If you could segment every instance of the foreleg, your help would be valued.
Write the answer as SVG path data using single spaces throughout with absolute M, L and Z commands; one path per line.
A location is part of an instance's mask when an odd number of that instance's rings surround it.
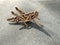
M 25 13 L 16 7 L 14 8 L 21 14 L 25 14 Z
M 12 11 L 11 12 L 14 16 L 18 16 L 18 14 L 17 14 Z

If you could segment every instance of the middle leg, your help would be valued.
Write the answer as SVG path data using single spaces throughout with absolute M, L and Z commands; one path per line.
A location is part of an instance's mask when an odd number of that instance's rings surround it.
M 28 26 L 27 22 L 24 22 L 24 23 L 25 26 L 23 27 L 27 28 Z

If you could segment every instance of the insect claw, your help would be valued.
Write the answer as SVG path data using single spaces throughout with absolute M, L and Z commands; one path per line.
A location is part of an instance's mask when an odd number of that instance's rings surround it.
M 19 10 L 17 9 L 19 8 L 15 7 L 16 10 Z
M 11 11 L 12 14 L 15 14 L 13 13 L 15 12 Z

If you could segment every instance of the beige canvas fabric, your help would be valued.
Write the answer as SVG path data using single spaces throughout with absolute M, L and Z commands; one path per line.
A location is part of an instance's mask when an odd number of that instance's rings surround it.
M 60 16 L 59 15 L 60 13 L 58 12 L 60 12 L 59 8 L 60 10 L 59 5 L 60 3 L 56 2 L 52 3 L 54 2 L 49 2 L 45 1 L 41 2 L 43 1 L 38 2 L 40 1 L 33 1 L 19 0 L 1 0 L 3 1 L 0 0 L 0 45 L 60 45 Z M 31 11 L 38 10 L 39 14 L 39 16 L 40 20 L 38 22 L 36 19 L 36 22 L 37 24 L 31 22 L 30 24 L 29 24 L 31 28 L 29 29 L 24 29 L 20 30 L 20 28 L 24 25 L 19 24 L 11 23 L 6 20 L 7 18 L 12 17 L 12 14 L 9 12 L 13 10 L 14 12 L 20 14 L 13 8 L 16 7 L 17 7 L 27 13 L 27 12 Z M 42 23 L 43 25 L 43 27 L 38 26 L 39 24 L 37 23 Z

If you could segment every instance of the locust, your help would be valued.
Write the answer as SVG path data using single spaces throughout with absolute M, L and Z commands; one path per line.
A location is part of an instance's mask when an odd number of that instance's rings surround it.
M 40 20 L 38 17 L 38 11 L 34 11 L 27 13 L 24 12 L 17 7 L 14 8 L 19 12 L 19 15 L 15 13 L 12 11 L 11 10 L 12 15 L 14 15 L 16 17 L 8 18 L 7 21 L 19 23 L 19 22 L 23 22 L 25 27 L 26 27 L 30 26 L 26 23 L 33 20 L 35 19 L 35 18 Z

